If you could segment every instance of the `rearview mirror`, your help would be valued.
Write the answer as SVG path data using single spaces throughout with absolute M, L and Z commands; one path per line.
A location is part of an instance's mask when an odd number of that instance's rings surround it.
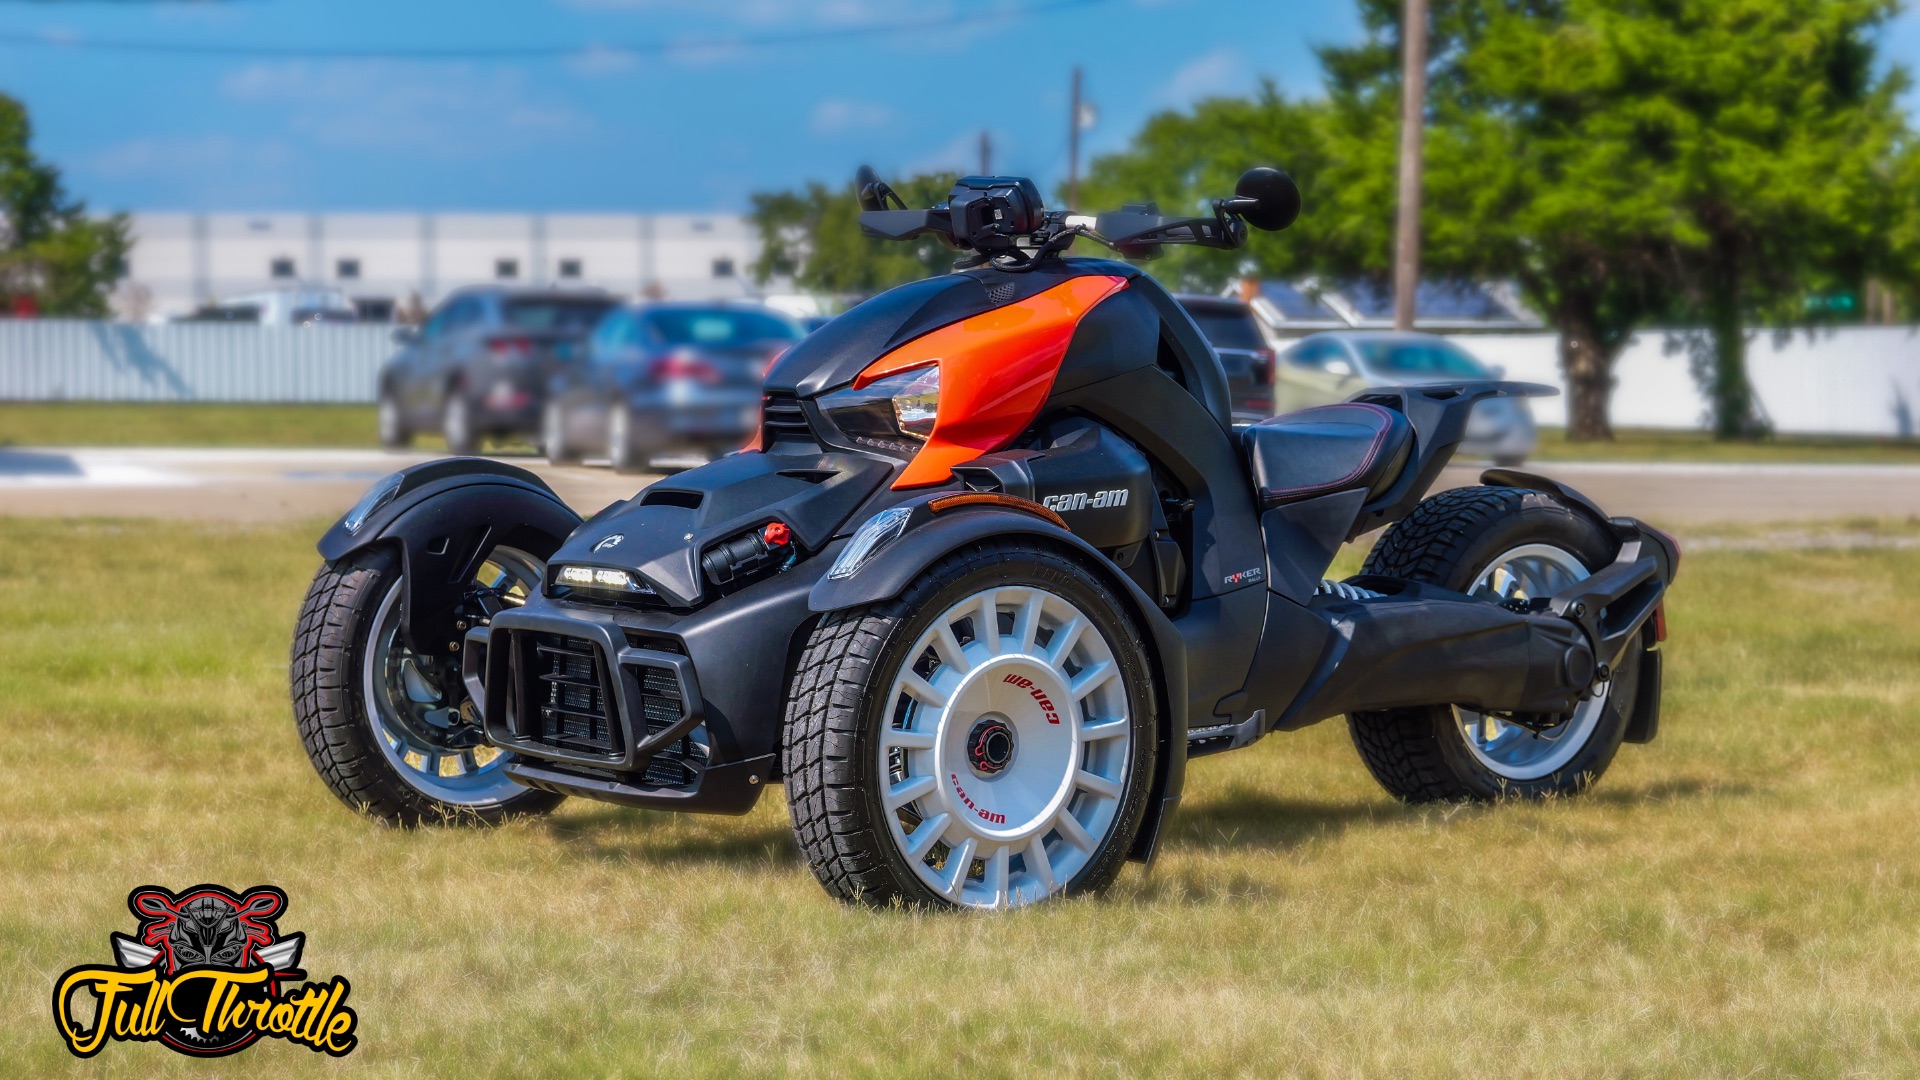
M 421 339 L 419 328 L 403 325 L 394 328 L 390 334 L 391 340 L 396 344 L 403 346 L 409 346 L 417 344 Z
M 1328 373 L 1341 378 L 1347 378 L 1354 376 L 1354 370 L 1350 363 L 1344 360 L 1334 359 L 1326 364 L 1325 369 Z
M 1296 184 L 1285 172 L 1269 167 L 1256 167 L 1245 172 L 1237 183 L 1231 209 L 1251 226 L 1267 231 L 1283 230 L 1295 221 L 1301 209 L 1301 196 Z

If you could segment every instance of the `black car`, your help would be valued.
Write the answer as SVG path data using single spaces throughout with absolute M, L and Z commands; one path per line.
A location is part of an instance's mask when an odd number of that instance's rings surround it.
M 772 309 L 750 303 L 648 303 L 617 308 L 604 318 L 588 342 L 586 363 L 563 366 L 552 382 L 542 425 L 542 442 L 549 459 L 557 464 L 604 451 L 617 471 L 643 469 L 653 455 L 670 451 L 713 453 L 737 449 L 755 433 L 760 421 L 761 378 L 771 361 L 806 334 L 798 322 Z
M 483 437 L 538 436 L 547 385 L 560 371 L 583 356 L 586 339 L 600 319 L 617 304 L 615 298 L 598 290 L 490 287 L 460 289 L 441 302 L 421 329 L 399 328 L 393 336 L 404 349 L 384 366 L 379 379 L 379 433 L 383 446 L 406 447 L 417 433 L 440 432 L 454 454 L 475 454 Z
M 1228 377 L 1234 420 L 1238 422 L 1255 422 L 1274 415 L 1272 382 L 1275 354 L 1266 339 L 1250 306 L 1239 300 L 1215 296 L 1181 295 L 1175 298 L 1195 321 L 1219 357 Z

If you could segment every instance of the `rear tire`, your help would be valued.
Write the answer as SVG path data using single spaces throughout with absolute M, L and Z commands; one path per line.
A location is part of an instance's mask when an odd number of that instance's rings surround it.
M 796 838 L 810 866 L 830 895 L 871 905 L 1000 908 L 1037 903 L 1058 895 L 1100 891 L 1117 877 L 1142 823 L 1155 764 L 1156 694 L 1147 652 L 1124 604 L 1097 576 L 1061 553 L 1032 544 L 1000 539 L 963 548 L 934 564 L 898 599 L 826 615 L 812 632 L 789 693 L 783 764 Z M 975 632 L 989 603 L 994 609 L 993 634 Z
M 1349 714 L 1349 734 L 1370 772 L 1388 792 L 1411 803 L 1576 794 L 1591 786 L 1607 769 L 1620 746 L 1637 683 L 1641 650 L 1631 649 L 1602 691 L 1557 727 L 1538 734 L 1446 704 Z M 1504 595 L 1543 596 L 1608 564 L 1618 545 L 1598 524 L 1545 493 L 1502 487 L 1472 487 L 1447 491 L 1422 502 L 1412 514 L 1393 525 L 1368 556 L 1363 572 L 1419 581 L 1496 600 Z
M 471 456 L 477 454 L 479 449 L 479 439 L 472 426 L 471 406 L 460 388 L 449 391 L 443 411 L 442 431 L 450 453 L 461 456 Z
M 414 440 L 406 422 L 404 410 L 391 392 L 383 390 L 379 399 L 377 415 L 378 438 L 382 447 L 391 450 L 399 450 L 409 448 Z
M 361 552 L 321 567 L 300 610 L 291 656 L 291 685 L 296 725 L 310 760 L 328 787 L 343 803 L 374 818 L 402 826 L 437 822 L 495 824 L 515 815 L 545 813 L 559 804 L 563 797 L 519 786 L 498 772 L 511 756 L 487 747 L 474 748 L 443 777 L 440 767 L 416 768 L 379 718 L 368 666 L 383 624 L 390 622 L 402 573 L 397 553 L 384 547 Z M 451 705 L 465 699 L 464 688 L 443 677 L 439 690 L 452 695 L 439 704 Z M 434 688 L 416 672 L 405 673 L 413 689 Z
M 548 462 L 553 465 L 576 464 L 580 459 L 580 452 L 569 443 L 566 433 L 565 411 L 558 401 L 549 401 L 543 409 L 542 432 L 542 448 Z
M 615 473 L 634 474 L 646 471 L 651 463 L 653 452 L 650 446 L 644 444 L 630 406 L 621 404 L 610 407 L 607 424 L 609 462 Z

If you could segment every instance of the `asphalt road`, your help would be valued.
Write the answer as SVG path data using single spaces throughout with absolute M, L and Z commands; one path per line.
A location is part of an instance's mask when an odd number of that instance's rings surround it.
M 397 468 L 434 456 L 366 450 L 116 449 L 0 449 L 0 515 L 156 517 L 253 522 L 323 519 L 341 514 L 373 480 Z M 1586 493 L 1608 509 L 1679 529 L 1717 523 L 1775 523 L 1920 516 L 1920 466 L 1812 465 L 1542 463 L 1533 467 Z M 621 476 L 601 467 L 555 467 L 534 456 L 505 459 L 541 475 L 583 515 L 631 495 L 658 475 Z M 1451 466 L 1440 481 L 1445 487 L 1476 483 L 1481 464 Z

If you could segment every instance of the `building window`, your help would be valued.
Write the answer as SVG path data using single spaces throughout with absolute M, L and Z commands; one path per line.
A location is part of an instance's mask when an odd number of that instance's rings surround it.
M 337 277 L 344 280 L 359 279 L 361 271 L 359 259 L 354 258 L 344 258 L 337 260 L 336 267 Z
M 712 260 L 712 276 L 716 278 L 730 278 L 735 276 L 735 263 L 730 257 L 722 257 Z
M 696 232 L 710 232 L 713 227 L 711 221 L 701 220 L 696 220 L 691 223 L 692 230 Z
M 582 277 L 582 263 L 580 259 L 574 258 L 563 258 L 558 261 L 558 276 L 563 279 L 578 279 Z
M 296 276 L 294 259 L 281 257 L 270 260 L 270 277 L 277 279 L 291 279 Z
M 511 280 L 518 278 L 519 266 L 517 259 L 497 259 L 495 265 L 496 279 Z

